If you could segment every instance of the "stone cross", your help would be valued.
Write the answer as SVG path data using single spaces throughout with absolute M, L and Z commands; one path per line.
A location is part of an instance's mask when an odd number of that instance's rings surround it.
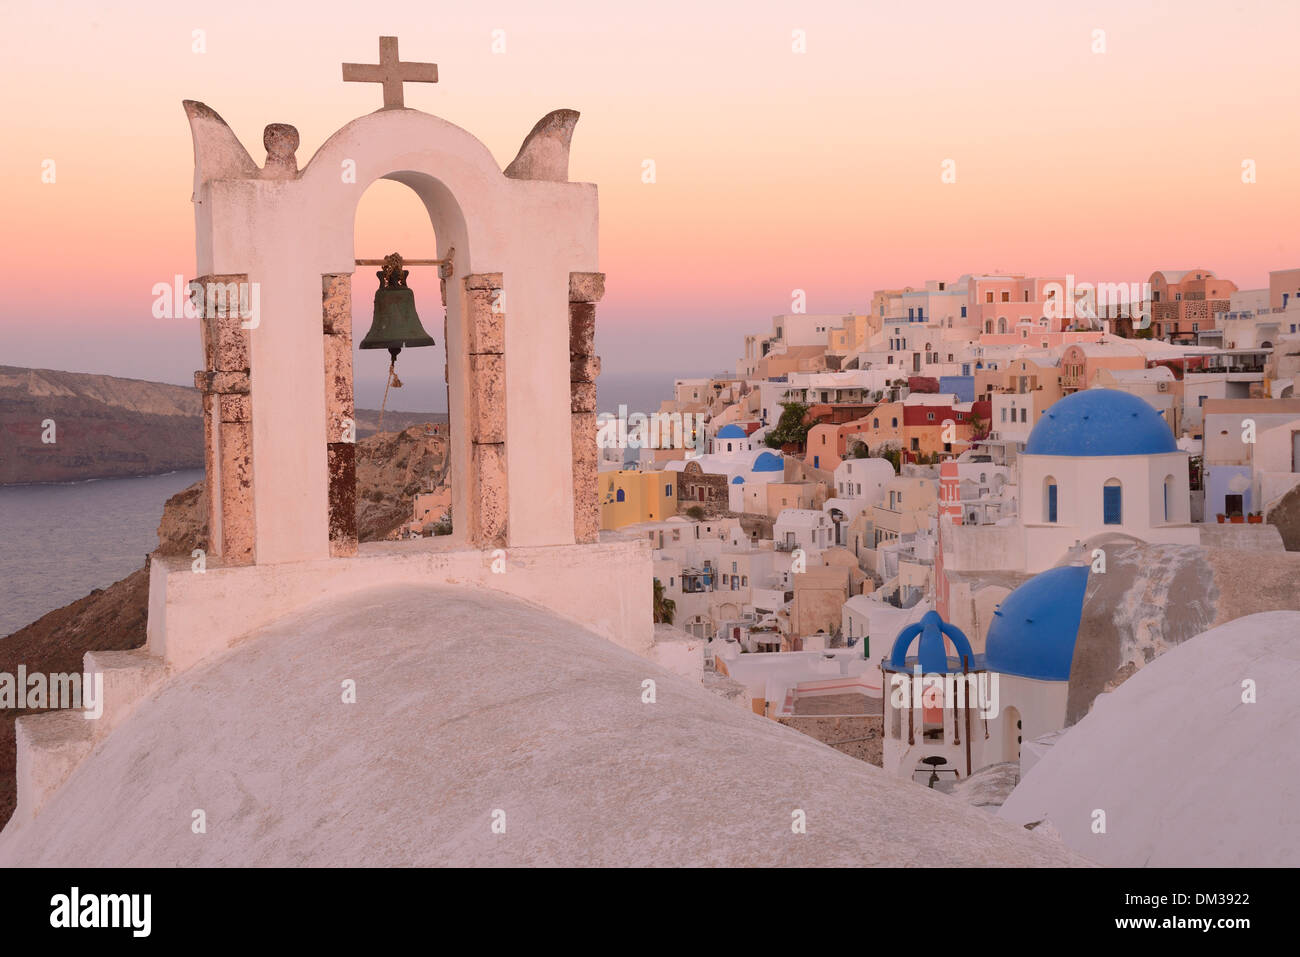
M 437 65 L 432 63 L 401 62 L 398 55 L 398 37 L 379 37 L 380 50 L 380 64 L 342 64 L 342 74 L 344 82 L 377 82 L 383 85 L 384 109 L 404 108 L 403 82 L 423 82 L 436 83 L 438 79 Z

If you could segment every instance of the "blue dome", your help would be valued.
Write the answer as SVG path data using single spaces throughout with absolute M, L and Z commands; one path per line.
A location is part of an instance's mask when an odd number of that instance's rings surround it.
M 752 470 L 755 472 L 779 472 L 784 471 L 784 465 L 781 457 L 768 451 L 764 451 L 755 460 Z
M 1023 453 L 1031 455 L 1086 456 L 1149 455 L 1178 451 L 1171 428 L 1154 408 L 1142 398 L 1124 391 L 1109 389 L 1086 389 L 1062 398 L 1050 407 L 1031 431 Z
M 905 626 L 899 633 L 892 648 L 888 668 L 895 671 L 908 670 L 910 662 L 920 663 L 923 675 L 963 671 L 963 658 L 973 671 L 978 665 L 968 640 L 962 631 L 952 624 L 945 622 L 936 611 L 927 611 L 918 622 Z M 952 644 L 956 652 L 956 659 L 949 658 L 945 646 L 945 636 Z M 908 651 L 915 640 L 917 644 L 917 654 L 909 658 Z
M 747 436 L 743 429 L 734 424 L 728 424 L 720 429 L 715 435 L 715 439 L 745 439 Z
M 1089 572 L 1089 566 L 1061 566 L 1041 573 L 1011 592 L 999 605 L 987 634 L 985 659 L 989 671 L 1044 680 L 1065 681 L 1069 678 Z
M 737 475 L 732 479 L 731 484 L 744 484 L 745 480 L 743 476 Z

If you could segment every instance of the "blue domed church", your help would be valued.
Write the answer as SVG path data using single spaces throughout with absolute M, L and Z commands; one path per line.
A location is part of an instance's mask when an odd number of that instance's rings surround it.
M 1025 743 L 1066 727 L 1069 686 L 1090 571 L 1087 564 L 1057 566 L 1038 574 L 1008 594 L 995 609 L 985 640 L 985 652 L 976 654 L 964 633 L 933 610 L 900 631 L 888 656 L 882 659 L 883 767 L 888 773 L 924 784 L 963 779 L 989 765 L 1021 761 Z
M 1025 570 L 1036 573 L 1060 562 L 1073 545 L 1110 534 L 1130 536 L 1151 543 L 1198 544 L 1199 532 L 1191 523 L 1188 454 L 1178 449 L 1171 429 L 1159 412 L 1139 396 L 1119 390 L 1089 389 L 1067 395 L 1049 408 L 1031 432 L 1020 458 L 1020 510 L 1025 539 Z

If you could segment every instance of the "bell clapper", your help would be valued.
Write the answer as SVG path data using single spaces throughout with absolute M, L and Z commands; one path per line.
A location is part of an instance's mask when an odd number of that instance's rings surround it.
M 391 357 L 384 397 L 381 405 L 378 430 L 382 432 L 383 419 L 389 390 L 392 387 L 402 388 L 402 383 L 397 377 L 395 371 L 395 365 L 397 357 L 401 350 L 401 347 L 397 347 L 388 349 Z

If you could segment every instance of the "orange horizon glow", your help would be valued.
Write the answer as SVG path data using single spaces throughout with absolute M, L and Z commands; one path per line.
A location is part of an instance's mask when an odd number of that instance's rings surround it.
M 556 107 L 579 109 L 569 176 L 601 189 L 601 267 L 609 277 L 599 325 L 606 370 L 731 365 L 745 332 L 759 332 L 803 288 L 810 313 L 866 309 L 872 290 L 995 270 L 1109 281 L 1143 281 L 1155 269 L 1206 265 L 1244 289 L 1266 286 L 1268 270 L 1300 266 L 1295 214 L 1300 205 L 1300 132 L 1294 123 L 1300 79 L 1292 42 L 1300 29 L 1300 5 L 1246 2 L 1227 16 L 1218 5 L 1098 3 L 1076 12 L 1023 2 L 977 7 L 953 2 L 914 11 L 883 5 L 661 4 L 624 11 L 589 2 L 539 10 L 519 2 L 488 12 L 446 4 L 391 3 L 378 15 L 352 4 L 315 4 L 308 15 L 239 1 L 201 15 L 150 2 L 124 17 L 96 4 L 69 4 L 53 19 L 48 5 L 24 0 L 6 11 L 0 201 L 6 227 L 0 245 L 5 306 L 0 324 L 0 363 L 143 370 L 177 382 L 196 368 L 197 334 L 183 322 L 151 317 L 152 285 L 194 272 L 191 142 L 180 100 L 201 99 L 223 116 L 259 164 L 265 123 L 291 122 L 301 131 L 300 167 L 336 128 L 381 104 L 378 86 L 341 82 L 340 62 L 376 62 L 379 34 L 399 35 L 403 59 L 438 62 L 440 83 L 407 85 L 406 105 L 442 115 L 480 137 L 505 167 L 535 120 Z M 366 192 L 357 215 L 357 255 L 431 255 L 432 237 L 414 196 L 387 182 Z M 794 29 L 806 30 L 807 53 L 791 52 Z M 1105 29 L 1106 53 L 1092 53 L 1093 29 Z M 1256 162 L 1257 183 L 1240 181 L 1245 159 Z M 193 30 L 205 30 L 206 53 L 191 52 Z M 956 162 L 956 183 L 940 182 L 945 159 Z M 506 53 L 491 52 L 494 29 L 505 30 Z M 40 182 L 46 159 L 56 161 L 56 183 Z M 656 183 L 641 182 L 645 159 L 655 160 Z M 695 335 L 708 358 L 680 343 Z

